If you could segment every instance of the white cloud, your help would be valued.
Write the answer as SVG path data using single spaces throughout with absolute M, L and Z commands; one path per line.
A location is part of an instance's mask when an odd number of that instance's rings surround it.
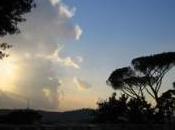
M 83 32 L 79 25 L 76 25 L 75 28 L 76 40 L 79 40 Z
M 57 5 L 61 0 L 49 0 L 53 6 Z
M 76 77 L 74 77 L 73 80 L 73 82 L 79 90 L 85 90 L 91 88 L 91 85 L 86 81 L 80 79 Z
M 20 25 L 21 33 L 17 35 L 8 36 L 1 39 L 8 43 L 13 43 L 12 51 L 10 54 L 12 59 L 14 55 L 19 58 L 15 63 L 20 69 L 18 72 L 18 79 L 12 85 L 17 87 L 16 93 L 20 94 L 24 94 L 30 98 L 32 108 L 43 109 L 50 109 L 55 110 L 58 108 L 59 88 L 61 84 L 60 79 L 67 75 L 64 65 L 65 66 L 79 69 L 80 67 L 73 59 L 70 55 L 62 57 L 59 53 L 60 53 L 58 46 L 60 42 L 61 43 L 72 40 L 78 40 L 77 32 L 75 30 L 76 24 L 72 23 L 71 19 L 75 14 L 75 8 L 71 8 L 63 2 L 59 0 L 36 0 L 38 6 L 30 13 L 26 15 L 27 21 Z M 17 108 L 21 105 L 13 105 L 16 103 L 8 104 L 8 106 Z M 50 95 L 51 99 L 48 99 L 48 95 Z
M 75 15 L 76 9 L 75 7 L 71 8 L 70 8 L 66 5 L 62 3 L 59 5 L 59 12 L 60 16 L 67 18 L 71 18 Z
M 63 66 L 68 67 L 72 67 L 76 69 L 80 69 L 80 67 L 71 57 L 67 57 L 63 58 L 60 56 L 60 51 L 63 49 L 56 49 L 53 54 L 49 55 L 39 55 L 41 54 L 35 55 L 40 58 L 44 58 L 49 60 L 53 62 L 54 63 L 58 63 L 62 65 Z
M 66 5 L 62 2 L 57 0 L 50 0 L 53 2 L 50 2 L 54 5 L 57 5 L 53 7 L 57 8 L 59 13 L 58 12 L 59 16 L 58 15 L 59 19 L 59 24 L 60 23 L 64 22 L 63 23 L 67 21 L 67 19 L 71 19 L 75 14 L 76 13 L 76 9 L 77 8 L 73 7 L 72 8 Z M 72 35 L 74 36 L 76 40 L 79 40 L 83 32 L 83 31 L 79 25 L 75 25 L 73 29 Z M 60 20 L 61 17 L 62 20 Z
M 59 96 L 57 92 L 58 87 L 61 85 L 59 81 L 59 77 L 56 73 L 54 67 L 51 63 L 50 61 L 44 59 L 32 57 L 33 58 L 27 59 L 20 59 L 22 60 L 17 62 L 17 63 L 20 68 L 18 74 L 20 76 L 18 80 L 15 84 L 17 91 L 20 94 L 24 94 L 24 92 L 26 96 L 29 97 L 31 106 L 32 108 L 41 109 L 39 108 L 46 109 L 56 109 L 58 106 L 58 96 Z M 46 90 L 44 94 L 43 92 L 43 88 L 45 91 L 46 87 L 49 91 L 46 96 Z
M 75 15 L 76 9 L 77 8 L 73 7 L 72 8 L 63 3 L 61 0 L 49 0 L 50 2 L 53 6 L 54 7 L 59 10 L 58 11 L 59 16 L 60 16 L 67 19 L 71 18 Z
M 77 69 L 81 68 L 79 66 L 79 65 L 74 62 L 71 58 L 72 57 L 65 57 L 67 58 L 63 59 L 63 64 L 66 66 L 71 66 Z

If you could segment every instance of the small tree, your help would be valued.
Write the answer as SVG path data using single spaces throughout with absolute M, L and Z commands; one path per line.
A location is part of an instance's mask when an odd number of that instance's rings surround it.
M 175 91 L 174 89 L 172 90 L 168 90 L 161 95 L 159 99 L 159 109 L 160 109 L 158 113 L 157 113 L 159 117 L 159 119 L 162 119 L 163 121 L 170 122 L 172 118 L 175 111 Z
M 127 115 L 126 117 L 127 111 L 127 101 L 128 97 L 124 95 L 123 95 L 118 99 L 116 99 L 116 93 L 113 93 L 111 97 L 109 97 L 109 99 L 105 101 L 102 101 L 97 103 L 98 107 L 97 111 L 96 112 L 96 117 L 95 121 L 99 123 L 122 123 L 127 122 Z
M 127 115 L 129 116 L 126 116 L 130 119 L 128 119 L 130 123 L 154 123 L 155 121 L 154 112 L 154 108 L 152 108 L 150 103 L 149 103 L 143 98 L 144 99 L 138 98 L 132 98 L 128 101 L 127 105 L 128 109 L 128 113 Z

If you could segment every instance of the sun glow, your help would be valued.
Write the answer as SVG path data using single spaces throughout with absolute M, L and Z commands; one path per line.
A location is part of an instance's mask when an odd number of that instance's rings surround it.
M 5 58 L 7 59 L 0 60 L 0 90 L 3 91 L 14 91 L 15 87 L 14 85 L 17 77 L 17 67 L 15 63 L 14 59 L 10 58 Z

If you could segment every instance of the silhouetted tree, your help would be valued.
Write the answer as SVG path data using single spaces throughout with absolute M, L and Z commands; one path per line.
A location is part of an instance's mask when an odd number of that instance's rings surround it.
M 128 110 L 127 116 L 130 123 L 153 123 L 155 122 L 154 113 L 154 108 L 151 107 L 151 103 L 150 105 L 144 98 L 140 99 L 142 98 L 130 98 L 130 99 L 127 104 Z
M 11 34 L 18 33 L 20 31 L 17 25 L 18 25 L 19 22 L 22 22 L 26 20 L 23 16 L 26 13 L 30 12 L 33 6 L 34 7 L 35 5 L 34 0 L 1 0 L 0 3 L 0 36 L 3 36 L 7 34 Z
M 144 76 L 147 82 L 146 82 L 147 84 L 145 88 L 149 95 L 153 97 L 158 105 L 159 99 L 159 91 L 162 84 L 162 80 L 167 72 L 173 67 L 174 67 L 175 63 L 175 52 L 168 52 L 166 53 L 156 54 L 154 55 L 142 57 L 136 58 L 132 60 L 132 64 L 135 70 L 139 75 L 140 76 Z
M 126 97 L 128 96 L 123 95 L 118 99 L 116 99 L 116 93 L 113 93 L 111 97 L 109 97 L 109 99 L 105 101 L 98 102 L 97 105 L 98 103 L 98 108 L 96 112 L 96 122 L 101 123 L 122 123 L 126 122 L 127 119 L 126 118 L 127 109 L 126 102 L 128 98 Z
M 110 77 L 108 78 L 107 83 L 108 85 L 112 86 L 112 88 L 121 90 L 123 93 L 130 97 L 129 99 L 128 97 L 127 108 L 127 119 L 131 122 L 137 123 L 144 122 L 149 122 L 162 123 L 167 121 L 170 122 L 172 118 L 173 114 L 175 110 L 175 90 L 168 90 L 160 95 L 160 89 L 162 85 L 162 81 L 164 77 L 169 70 L 175 66 L 175 52 L 168 52 L 166 53 L 156 54 L 151 56 L 139 57 L 132 60 L 132 66 L 130 67 L 125 67 L 117 69 L 111 73 Z M 154 100 L 156 102 L 156 106 L 152 107 L 145 99 L 145 95 L 150 95 Z M 103 102 L 103 106 L 104 105 L 109 103 Z M 174 89 L 175 87 L 175 83 L 173 83 Z
M 162 94 L 159 98 L 159 110 L 157 114 L 158 119 L 157 117 L 157 119 L 163 122 L 171 122 L 171 120 L 175 111 L 175 91 L 174 89 L 172 90 L 168 90 Z
M 107 81 L 107 84 L 111 85 L 114 89 L 121 89 L 123 92 L 131 97 L 140 98 L 144 98 L 144 92 L 142 91 L 146 91 L 155 101 L 158 105 L 159 99 L 159 92 L 162 82 L 162 80 L 167 72 L 175 65 L 175 52 L 168 52 L 166 53 L 156 54 L 154 55 L 136 58 L 132 60 L 132 69 L 131 67 L 127 67 L 116 69 L 110 76 Z
M 12 34 L 19 33 L 20 31 L 18 27 L 18 23 L 22 22 L 26 20 L 23 16 L 26 13 L 30 12 L 33 7 L 35 7 L 35 5 L 34 0 L 0 0 L 0 37 L 2 37 L 8 34 Z M 5 50 L 11 47 L 11 46 L 6 43 L 0 43 L 0 59 L 9 55 L 5 53 Z
M 137 98 L 129 98 L 124 94 L 123 94 L 118 98 L 120 99 L 116 99 L 116 95 L 114 92 L 113 94 L 108 100 L 99 102 L 97 103 L 98 107 L 97 111 L 96 112 L 96 122 L 101 123 L 154 123 L 155 121 L 154 114 L 154 110 L 148 102 L 143 99 Z

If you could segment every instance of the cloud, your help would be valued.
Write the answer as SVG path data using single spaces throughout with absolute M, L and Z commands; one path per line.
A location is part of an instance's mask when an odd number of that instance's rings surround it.
M 17 62 L 20 67 L 18 74 L 20 76 L 18 80 L 15 82 L 17 94 L 24 95 L 29 98 L 30 102 L 32 108 L 41 109 L 39 108 L 46 109 L 55 109 L 58 107 L 59 101 L 58 102 L 59 95 L 57 91 L 61 84 L 60 85 L 59 77 L 56 73 L 53 65 L 52 65 L 50 61 L 44 59 L 32 57 L 33 58 L 25 59 L 19 59 L 21 60 Z M 46 93 L 43 93 L 43 89 L 46 89 L 50 91 L 49 95 L 46 95 Z
M 55 100 L 54 97 L 53 99 L 54 95 L 52 95 L 52 91 L 48 88 L 43 88 L 42 90 L 45 96 L 45 98 L 46 96 L 49 102 L 53 102 Z M 59 99 L 59 98 L 58 97 L 58 99 Z
M 81 63 L 84 61 L 83 57 L 79 56 L 77 56 L 76 58 L 80 64 Z
M 49 0 L 53 6 L 54 6 L 60 2 L 62 0 Z
M 56 8 L 57 8 L 60 16 L 65 18 L 69 18 L 68 19 L 73 17 L 75 15 L 76 9 L 75 7 L 71 8 L 65 4 L 60 0 L 49 0 L 52 5 Z
M 62 3 L 59 5 L 59 14 L 63 17 L 68 18 L 72 18 L 75 14 L 76 8 L 74 7 L 75 8 L 70 8 L 66 5 Z
M 55 52 L 53 54 L 49 55 L 42 55 L 38 54 L 37 57 L 44 58 L 53 62 L 53 63 L 57 63 L 62 65 L 63 66 L 68 67 L 72 67 L 76 69 L 80 69 L 80 67 L 71 57 L 67 57 L 63 58 L 60 56 L 60 52 L 62 49 L 63 48 L 55 50 Z
M 65 72 L 67 67 L 79 69 L 81 67 L 73 60 L 72 56 L 64 54 L 64 57 L 60 56 L 60 51 L 58 47 L 59 45 L 71 40 L 78 40 L 82 33 L 81 29 L 77 24 L 72 22 L 72 18 L 75 14 L 76 7 L 71 8 L 63 2 L 59 0 L 37 0 L 37 7 L 30 13 L 26 15 L 27 21 L 19 25 L 21 33 L 17 35 L 7 36 L 1 39 L 8 43 L 12 43 L 13 47 L 10 53 L 12 55 L 9 57 L 16 59 L 15 63 L 19 69 L 17 73 L 18 77 L 11 85 L 16 87 L 15 93 L 19 95 L 24 95 L 29 98 L 30 102 L 32 108 L 41 109 L 46 109 L 57 110 L 59 106 L 59 88 L 61 84 L 61 78 L 66 77 L 67 72 Z M 14 107 L 21 107 L 20 103 L 9 103 L 5 106 Z M 7 95 L 1 98 L 7 98 L 9 94 Z M 14 102 L 18 102 L 18 100 L 14 100 Z M 9 100 L 14 98 L 8 98 L 8 101 Z
M 75 31 L 76 37 L 75 35 L 77 41 L 78 40 L 79 40 L 83 32 L 79 25 L 76 25 L 75 27 Z
M 72 57 L 68 57 L 64 59 L 63 62 L 65 66 L 71 66 L 77 69 L 81 68 L 79 66 L 79 65 L 74 62 L 71 58 Z
M 79 90 L 85 90 L 91 88 L 91 85 L 86 81 L 80 79 L 76 77 L 74 77 L 73 80 L 73 82 Z
M 10 103 L 11 105 L 12 106 L 10 107 L 15 108 L 15 106 L 17 106 L 21 108 L 27 108 L 27 98 L 24 96 L 18 95 L 18 94 L 6 91 L 0 90 L 1 107 L 1 109 L 4 108 L 8 108 Z

